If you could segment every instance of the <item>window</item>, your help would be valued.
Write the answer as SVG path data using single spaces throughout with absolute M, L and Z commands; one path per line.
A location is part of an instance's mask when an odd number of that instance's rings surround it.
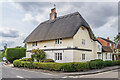
M 85 54 L 82 54 L 82 60 L 85 60 Z
M 101 54 L 98 54 L 98 59 L 101 59 Z
M 32 45 L 33 46 L 37 46 L 37 42 L 33 42 Z
M 110 42 L 110 47 L 112 47 L 112 44 Z
M 62 38 L 58 39 L 56 39 L 55 42 L 55 44 L 62 44 Z
M 100 45 L 98 45 L 98 50 L 102 50 L 100 48 Z
M 86 40 L 82 39 L 82 45 L 85 45 L 85 41 Z
M 55 53 L 55 60 L 62 60 L 62 53 Z
M 112 59 L 112 54 L 110 53 L 106 53 L 106 59 Z
M 82 27 L 82 31 L 84 31 L 84 27 Z

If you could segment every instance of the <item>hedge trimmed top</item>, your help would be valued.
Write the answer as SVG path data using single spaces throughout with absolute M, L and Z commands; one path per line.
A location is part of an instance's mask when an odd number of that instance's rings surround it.
M 5 56 L 9 62 L 13 62 L 14 60 L 19 59 L 23 57 L 26 57 L 26 49 L 24 48 L 7 48 L 5 51 Z

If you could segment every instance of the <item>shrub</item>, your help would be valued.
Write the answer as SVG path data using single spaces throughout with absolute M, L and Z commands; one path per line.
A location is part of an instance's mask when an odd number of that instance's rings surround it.
M 45 59 L 46 58 L 46 54 L 43 50 L 37 49 L 33 49 L 32 48 L 31 53 L 33 53 L 31 57 L 32 57 L 33 60 L 35 58 L 37 61 L 38 62 Z
M 115 65 L 120 65 L 120 60 L 116 60 L 118 61 L 114 61 Z
M 25 58 L 20 61 L 28 61 L 32 62 L 34 60 L 31 58 Z
M 99 59 L 95 59 L 97 60 L 91 60 L 89 63 L 90 69 L 99 69 L 104 67 L 104 61 Z
M 88 62 L 85 62 L 81 63 L 83 62 L 78 62 L 64 63 L 49 63 L 35 62 L 31 63 L 33 62 L 25 61 L 15 60 L 13 63 L 14 67 L 22 67 L 29 68 L 42 69 L 53 71 L 62 71 L 67 72 L 80 71 L 88 70 L 89 69 L 89 65 Z
M 52 59 L 43 59 L 45 60 L 41 60 L 41 62 L 54 62 L 54 60 Z
M 114 66 L 116 64 L 115 61 L 104 61 L 104 66 Z
M 20 60 L 14 60 L 13 63 L 14 67 L 19 67 L 21 63 L 20 64 Z
M 26 56 L 26 49 L 22 48 L 7 48 L 5 51 L 5 56 L 8 61 L 12 63 L 14 60 L 19 59 Z

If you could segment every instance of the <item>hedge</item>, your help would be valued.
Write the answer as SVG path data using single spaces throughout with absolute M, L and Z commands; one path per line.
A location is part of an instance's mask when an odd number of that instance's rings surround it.
M 41 69 L 53 71 L 57 71 L 70 72 L 71 72 L 86 71 L 92 69 L 98 69 L 103 68 L 107 66 L 111 66 L 120 65 L 120 60 L 116 61 L 106 61 L 98 60 L 94 60 L 87 62 L 76 62 L 62 63 L 56 63 L 48 62 L 50 63 L 36 62 L 31 62 L 27 61 L 15 60 L 13 63 L 14 67 L 22 67 L 34 69 Z
M 25 58 L 20 61 L 29 61 L 31 62 L 35 61 L 31 58 Z
M 90 69 L 100 69 L 104 67 L 104 61 L 99 59 L 95 59 L 97 60 L 91 60 L 89 63 Z
M 26 49 L 22 48 L 7 48 L 5 51 L 5 56 L 8 61 L 12 63 L 14 60 L 19 59 L 26 56 Z
M 36 62 L 31 62 L 25 61 L 15 60 L 13 63 L 14 67 L 22 67 L 36 69 L 41 69 L 53 71 L 58 71 L 69 72 L 80 71 L 84 71 L 89 70 L 89 66 L 88 62 L 77 62 L 63 63 L 50 63 L 52 62 L 48 63 Z
M 41 60 L 41 62 L 54 62 L 54 60 L 52 59 L 43 59 L 45 60 Z
M 117 64 L 117 62 L 113 61 L 104 61 L 104 65 L 105 67 L 108 66 L 113 66 Z

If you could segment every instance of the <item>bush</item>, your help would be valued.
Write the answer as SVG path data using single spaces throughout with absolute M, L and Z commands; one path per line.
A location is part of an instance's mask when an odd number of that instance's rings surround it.
M 116 64 L 115 61 L 104 61 L 104 66 L 114 66 Z
M 99 59 L 95 59 L 97 60 L 91 60 L 89 63 L 90 69 L 100 69 L 104 67 L 104 61 Z
M 8 61 L 12 63 L 14 60 L 19 59 L 26 56 L 26 49 L 22 48 L 7 48 L 5 51 L 5 56 Z
M 21 63 L 20 64 L 20 60 L 14 60 L 13 63 L 14 67 L 19 67 Z
M 22 67 L 29 68 L 33 69 L 33 68 L 37 69 L 41 69 L 53 71 L 62 71 L 67 72 L 80 71 L 84 71 L 89 69 L 89 65 L 88 62 L 78 62 L 64 63 L 49 63 L 35 62 L 31 63 L 33 62 L 25 61 L 15 60 L 13 63 L 14 67 Z
M 89 62 L 76 62 L 62 63 L 47 63 L 37 62 L 33 62 L 25 61 L 15 60 L 13 63 L 14 67 L 23 67 L 33 69 L 41 69 L 53 71 L 57 71 L 70 72 L 85 71 L 91 69 L 99 69 L 105 67 L 103 66 L 107 66 L 120 65 L 120 60 L 118 61 L 107 61 L 97 60 L 93 60 Z
M 28 61 L 32 62 L 34 60 L 31 58 L 25 58 L 20 61 Z
M 45 60 L 41 60 L 41 62 L 54 62 L 54 60 L 52 59 L 43 59 Z
M 114 61 L 115 65 L 120 65 L 120 60 L 116 60 L 118 61 Z

